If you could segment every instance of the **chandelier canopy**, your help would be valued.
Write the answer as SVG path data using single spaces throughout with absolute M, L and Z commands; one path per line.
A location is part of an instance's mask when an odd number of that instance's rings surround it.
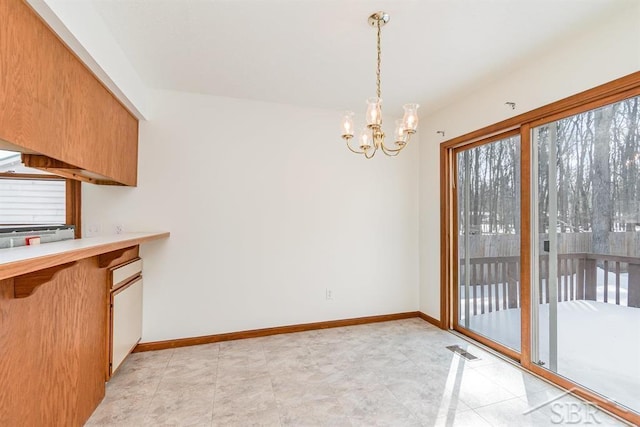
M 387 156 L 396 156 L 409 143 L 411 136 L 417 131 L 418 120 L 417 109 L 419 108 L 419 104 L 404 104 L 404 117 L 395 121 L 394 141 L 391 147 L 385 146 L 385 135 L 382 129 L 382 116 L 381 81 L 381 29 L 390 19 L 389 15 L 382 10 L 369 16 L 368 21 L 371 26 L 376 28 L 377 36 L 376 42 L 377 52 L 376 83 L 376 97 L 367 99 L 366 120 L 367 124 L 361 131 L 358 148 L 354 148 L 349 144 L 354 135 L 353 111 L 346 111 L 342 121 L 342 137 L 351 151 L 357 154 L 362 154 L 368 159 L 372 158 L 380 148 Z

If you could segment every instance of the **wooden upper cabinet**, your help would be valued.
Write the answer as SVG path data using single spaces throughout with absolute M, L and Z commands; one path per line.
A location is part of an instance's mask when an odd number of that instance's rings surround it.
M 79 180 L 85 171 L 96 179 L 90 182 L 135 186 L 137 182 L 138 121 L 97 79 L 23 0 L 0 0 L 0 111 L 0 139 L 17 146 L 25 153 L 38 154 L 39 162 L 45 156 L 67 166 L 66 170 L 72 175 L 78 173 Z

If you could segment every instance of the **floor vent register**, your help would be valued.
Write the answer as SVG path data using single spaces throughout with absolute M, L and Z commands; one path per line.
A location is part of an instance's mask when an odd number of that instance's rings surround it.
M 479 360 L 479 358 L 468 352 L 459 346 L 457 345 L 453 345 L 451 346 L 447 346 L 446 348 L 455 353 L 458 354 L 464 358 L 471 361 L 474 360 Z

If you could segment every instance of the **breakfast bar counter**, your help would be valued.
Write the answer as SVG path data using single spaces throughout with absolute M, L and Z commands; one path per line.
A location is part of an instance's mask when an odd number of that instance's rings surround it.
M 112 372 L 113 343 L 119 339 L 114 334 L 135 330 L 136 334 L 141 333 L 142 313 L 142 261 L 139 256 L 139 245 L 150 241 L 170 237 L 168 232 L 150 233 L 125 233 L 111 236 L 86 238 L 47 243 L 39 245 L 0 249 L 0 426 L 83 426 L 105 395 L 105 384 Z M 130 328 L 121 322 L 114 328 L 114 307 L 116 303 L 134 297 L 138 308 Z M 116 291 L 113 286 L 116 275 L 122 284 Z M 135 335 L 132 346 L 138 343 Z
M 75 239 L 49 243 L 33 246 L 24 246 L 13 248 L 0 249 L 0 280 L 29 273 L 62 264 L 134 246 L 150 241 L 169 237 L 169 232 L 136 232 L 105 236 Z

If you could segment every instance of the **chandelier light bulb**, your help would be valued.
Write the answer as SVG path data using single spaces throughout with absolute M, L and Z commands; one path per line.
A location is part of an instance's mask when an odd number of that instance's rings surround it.
M 417 104 L 406 104 L 403 106 L 404 110 L 403 124 L 406 131 L 412 132 L 412 133 L 416 131 L 418 123 L 418 117 L 417 110 L 420 106 Z
M 364 127 L 360 135 L 360 149 L 365 150 L 365 151 L 372 147 L 372 135 L 370 130 L 366 127 Z
M 344 115 L 342 122 L 342 136 L 343 138 L 347 137 L 351 138 L 354 134 L 353 130 L 354 130 L 353 120 L 354 114 L 355 113 L 351 111 L 347 111 Z
M 367 113 L 366 111 L 367 126 L 371 127 L 376 126 L 380 126 L 382 122 L 382 112 L 381 110 L 382 100 L 378 98 L 370 98 L 366 101 L 367 105 Z
M 367 107 L 365 115 L 366 124 L 358 138 L 359 142 L 358 149 L 351 146 L 350 141 L 353 137 L 354 124 L 353 119 L 354 113 L 350 111 L 346 112 L 342 120 L 342 136 L 349 150 L 357 154 L 363 154 L 368 159 L 372 158 L 379 148 L 388 156 L 396 156 L 408 144 L 411 137 L 417 130 L 418 122 L 418 104 L 404 104 L 404 117 L 395 122 L 396 126 L 393 134 L 394 144 L 389 147 L 385 145 L 385 134 L 382 129 L 381 69 L 381 28 L 391 19 L 387 13 L 380 11 L 369 16 L 368 24 L 376 29 L 377 66 L 376 71 L 376 97 L 369 98 L 366 102 Z
M 396 145 L 401 146 L 405 144 L 407 140 L 408 134 L 405 130 L 404 121 L 403 119 L 397 119 L 395 122 L 396 125 L 394 134 L 395 140 Z

